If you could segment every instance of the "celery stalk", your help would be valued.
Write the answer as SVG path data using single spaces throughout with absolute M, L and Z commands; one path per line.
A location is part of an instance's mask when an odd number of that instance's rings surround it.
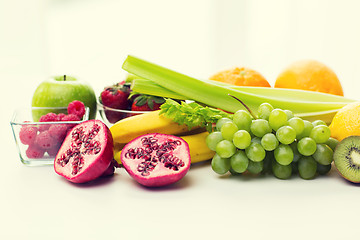
M 231 89 L 243 91 L 247 93 L 251 93 L 257 95 L 263 95 L 268 97 L 272 97 L 286 101 L 297 101 L 301 102 L 305 101 L 314 103 L 315 104 L 319 102 L 327 102 L 350 103 L 356 101 L 351 99 L 340 96 L 329 94 L 311 91 L 292 89 L 261 87 L 236 86 L 229 84 L 215 81 L 211 80 L 201 80 L 203 81 L 210 82 L 220 86 L 227 87 L 231 88 Z M 134 91 L 146 94 L 152 94 L 158 96 L 181 99 L 186 99 L 186 97 L 174 92 L 169 90 L 150 80 L 144 79 L 135 79 L 132 83 L 132 88 Z
M 167 89 L 149 80 L 143 79 L 134 79 L 131 83 L 131 88 L 134 92 L 144 94 L 157 96 L 167 98 L 177 99 L 181 100 L 185 100 L 186 99 L 184 96 L 177 93 L 173 91 Z
M 308 114 L 320 112 L 336 111 L 352 101 L 337 101 L 333 102 L 325 101 L 310 101 L 306 99 L 296 100 L 290 97 L 292 93 L 287 93 L 283 98 L 271 93 L 271 96 L 255 94 L 252 92 L 245 92 L 246 88 L 242 88 L 242 90 L 236 89 L 223 85 L 214 83 L 214 81 L 206 81 L 197 79 L 174 71 L 133 56 L 128 56 L 123 64 L 123 69 L 142 78 L 150 80 L 162 87 L 183 96 L 187 99 L 190 99 L 207 105 L 213 107 L 222 109 L 226 111 L 233 112 L 243 108 L 237 101 L 228 95 L 232 95 L 240 99 L 250 108 L 256 113 L 258 106 L 265 101 L 277 108 L 288 109 L 292 111 L 296 114 Z M 263 92 L 268 90 L 261 89 Z M 285 89 L 279 89 L 281 92 Z M 273 91 L 274 89 L 269 90 Z
M 257 87 L 236 86 L 232 88 L 250 93 L 253 93 L 259 95 L 263 95 L 290 100 L 300 101 L 319 102 L 328 102 L 350 103 L 356 101 L 351 99 L 340 96 L 329 94 L 311 91 L 292 89 L 277 88 Z

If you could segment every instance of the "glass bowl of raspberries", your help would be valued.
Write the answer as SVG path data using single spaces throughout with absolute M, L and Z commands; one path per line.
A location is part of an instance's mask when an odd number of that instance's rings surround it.
M 141 94 L 135 93 L 131 91 L 131 82 L 123 81 L 118 83 L 104 88 L 101 93 L 98 100 L 98 110 L 101 117 L 106 124 L 110 126 L 122 119 L 132 116 L 145 113 L 152 111 L 159 110 L 161 105 L 165 102 L 165 98 L 151 95 Z
M 14 113 L 10 123 L 21 162 L 26 165 L 32 166 L 43 165 L 52 165 L 56 155 L 64 139 L 69 131 L 76 125 L 81 122 L 89 119 L 89 108 L 84 106 L 82 102 L 76 100 L 72 102 L 66 107 L 40 107 L 24 108 L 16 110 Z

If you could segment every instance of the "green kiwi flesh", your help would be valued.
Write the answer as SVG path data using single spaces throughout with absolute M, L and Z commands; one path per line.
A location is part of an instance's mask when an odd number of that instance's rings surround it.
M 336 147 L 334 153 L 334 163 L 339 173 L 346 179 L 351 182 L 358 183 L 360 182 L 360 136 L 349 136 L 341 141 Z

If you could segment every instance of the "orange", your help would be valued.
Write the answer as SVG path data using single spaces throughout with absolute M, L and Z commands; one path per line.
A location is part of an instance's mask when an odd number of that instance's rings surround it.
M 336 74 L 328 67 L 322 63 L 318 61 L 314 60 L 302 60 L 293 63 L 286 68 L 281 72 L 277 78 L 275 83 L 275 87 L 280 88 L 286 88 L 307 90 L 320 92 L 343 96 L 343 90 L 340 82 Z
M 360 102 L 353 102 L 340 109 L 335 115 L 330 125 L 331 135 L 334 139 L 335 138 L 340 141 L 346 137 L 354 135 L 360 135 Z
M 227 83 L 239 86 L 251 86 L 266 87 L 270 87 L 270 85 L 266 79 L 258 72 L 252 69 L 244 67 L 238 68 L 240 67 L 236 67 L 234 68 L 222 71 L 210 77 L 211 80 Z

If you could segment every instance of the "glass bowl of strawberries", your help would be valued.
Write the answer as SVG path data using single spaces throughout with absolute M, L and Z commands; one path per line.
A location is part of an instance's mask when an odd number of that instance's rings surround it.
M 109 126 L 113 125 L 113 124 L 122 119 L 132 116 L 145 113 L 150 111 L 133 111 L 129 110 L 117 109 L 106 106 L 101 103 L 98 103 L 98 110 L 101 117 L 105 124 Z
M 106 124 L 110 126 L 122 119 L 136 115 L 141 114 L 160 109 L 161 104 L 165 102 L 165 98 L 150 95 L 142 94 L 135 93 L 131 91 L 131 83 L 129 82 L 123 81 L 118 83 L 104 88 L 101 93 L 98 100 L 98 110 L 101 117 Z
M 17 147 L 21 162 L 26 165 L 32 166 L 47 165 L 52 165 L 56 155 L 64 139 L 69 131 L 76 125 L 81 122 L 89 119 L 89 115 L 90 109 L 84 105 L 81 101 L 73 101 L 66 107 L 37 107 L 16 109 L 10 122 L 15 142 Z M 32 116 L 40 116 L 39 120 L 34 121 Z

